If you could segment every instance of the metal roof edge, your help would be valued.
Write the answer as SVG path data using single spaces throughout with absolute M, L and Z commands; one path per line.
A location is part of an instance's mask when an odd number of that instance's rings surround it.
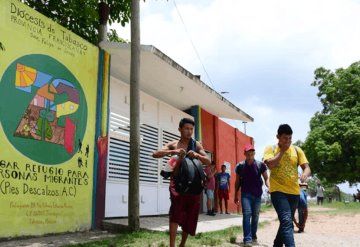
M 249 122 L 253 122 L 254 118 L 250 116 L 250 115 L 243 111 L 228 100 L 215 90 L 199 79 L 198 77 L 187 70 L 159 49 L 152 45 L 141 45 L 141 50 L 143 51 L 152 53 L 160 59 L 168 64 L 175 69 L 212 94 L 213 94 L 220 100 L 237 112 L 243 115 Z M 130 49 L 132 44 L 126 43 L 121 43 L 115 42 L 103 41 L 98 44 L 103 49 Z
M 154 54 L 177 70 L 202 87 L 207 90 L 225 103 L 230 107 L 232 108 L 241 114 L 243 114 L 250 122 L 254 122 L 254 118 L 249 115 L 236 106 L 231 102 L 228 100 L 215 90 L 202 81 L 196 76 L 187 70 L 172 59 L 160 50 L 154 46 L 150 45 L 147 45 L 147 50 L 151 51 Z

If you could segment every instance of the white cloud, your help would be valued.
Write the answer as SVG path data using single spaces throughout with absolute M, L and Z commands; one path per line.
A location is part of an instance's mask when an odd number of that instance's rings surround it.
M 308 123 L 313 113 L 310 113 L 305 110 L 292 111 L 287 109 L 275 109 L 265 105 L 261 105 L 261 101 L 258 97 L 254 96 L 244 101 L 243 108 L 250 112 L 255 119 L 254 123 L 246 123 L 246 133 L 254 138 L 255 142 L 255 146 L 257 151 L 256 158 L 261 159 L 264 150 L 266 146 L 276 144 L 277 142 L 276 136 L 278 127 L 281 124 L 287 123 L 293 128 L 293 142 L 298 140 L 305 141 L 309 127 Z M 235 126 L 242 131 L 244 131 L 243 123 L 239 121 L 225 120 L 230 124 Z

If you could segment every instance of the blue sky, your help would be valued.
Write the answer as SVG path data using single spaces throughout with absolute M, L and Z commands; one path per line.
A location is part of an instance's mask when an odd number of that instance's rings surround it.
M 290 124 L 294 131 L 293 140 L 305 140 L 309 127 L 309 121 L 316 111 L 321 111 L 321 105 L 316 95 L 317 89 L 311 86 L 314 70 L 321 66 L 333 70 L 342 67 L 348 67 L 351 63 L 360 60 L 360 0 L 254 0 L 250 1 L 240 0 L 147 0 L 141 3 L 141 43 L 155 46 L 192 73 L 201 75 L 201 79 L 215 90 L 230 92 L 224 96 L 255 119 L 253 123 L 246 124 L 246 133 L 254 138 L 257 151 L 257 158 L 260 159 L 265 146 L 276 143 L 276 131 L 279 124 L 284 123 Z M 123 28 L 116 25 L 110 28 L 116 28 L 120 36 L 130 40 L 130 26 Z M 244 126 L 240 121 L 226 120 L 230 124 L 244 131 Z M 357 189 L 343 186 L 349 193 Z

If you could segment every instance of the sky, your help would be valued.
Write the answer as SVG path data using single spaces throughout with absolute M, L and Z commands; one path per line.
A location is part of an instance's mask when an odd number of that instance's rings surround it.
M 277 142 L 276 133 L 278 126 L 283 123 L 288 123 L 293 129 L 293 141 L 299 140 L 304 141 L 309 130 L 309 121 L 316 112 L 322 110 L 322 106 L 317 96 L 317 88 L 311 86 L 316 68 L 323 67 L 333 70 L 347 67 L 360 59 L 360 0 L 250 0 L 148 0 L 140 2 L 141 44 L 153 45 L 193 74 L 201 75 L 201 80 L 218 92 L 229 92 L 223 96 L 254 118 L 254 122 L 245 124 L 239 121 L 225 119 L 225 121 L 244 132 L 246 127 L 246 134 L 255 138 L 256 159 L 261 159 L 264 148 Z M 130 40 L 130 26 L 113 25 L 120 37 Z M 339 187 L 349 193 L 356 191 L 356 187 L 350 188 L 345 184 Z

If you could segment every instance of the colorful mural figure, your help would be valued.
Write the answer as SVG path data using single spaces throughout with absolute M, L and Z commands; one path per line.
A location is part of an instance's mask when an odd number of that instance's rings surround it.
M 52 80 L 52 76 L 41 72 L 33 68 L 21 64 L 17 64 L 16 69 L 16 77 L 15 84 L 16 88 L 26 93 L 30 93 L 36 89 L 36 93 L 31 101 L 17 127 L 14 135 L 18 137 L 26 138 L 45 141 L 56 144 L 63 145 L 67 152 L 71 155 L 74 149 L 74 139 L 76 122 L 67 116 L 76 112 L 79 106 L 80 99 L 79 94 L 72 83 L 65 80 Z M 65 117 L 65 121 L 60 120 Z
M 79 83 L 65 67 L 53 58 L 43 55 L 27 55 L 17 60 L 12 64 L 8 68 L 5 72 L 0 89 L 0 101 L 9 105 L 9 110 L 0 115 L 0 119 L 9 140 L 16 148 L 26 156 L 40 162 L 48 164 L 56 164 L 69 159 L 77 152 L 82 153 L 82 143 L 87 121 L 87 110 L 86 101 Z M 29 147 L 37 147 L 34 154 L 34 149 L 29 150 Z

